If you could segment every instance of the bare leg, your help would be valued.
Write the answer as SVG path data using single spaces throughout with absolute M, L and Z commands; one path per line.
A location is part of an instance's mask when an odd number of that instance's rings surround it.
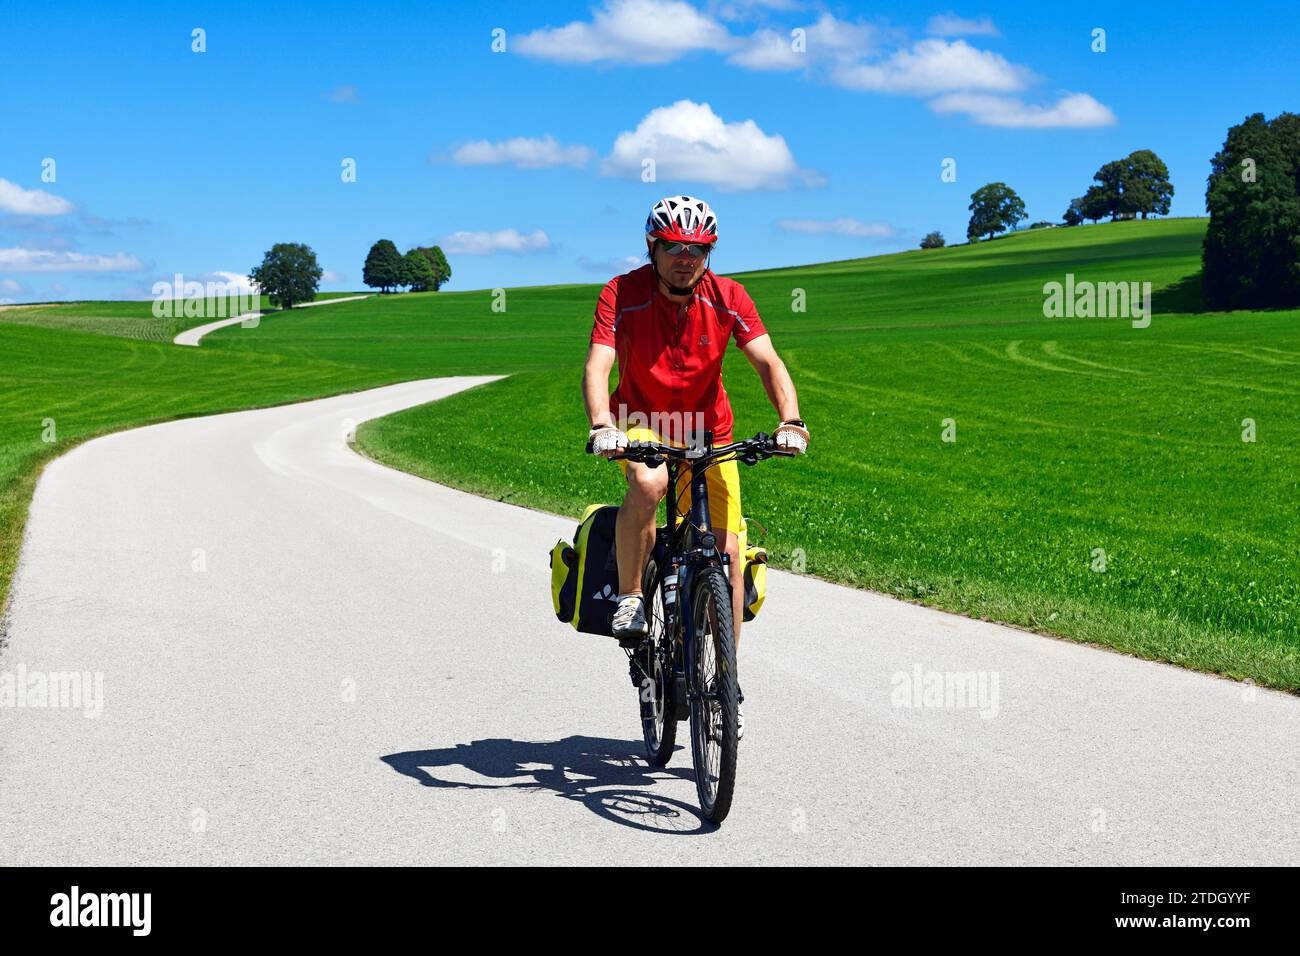
M 653 468 L 638 462 L 628 462 L 627 473 L 628 488 L 616 519 L 616 555 L 619 571 L 619 594 L 640 593 L 642 589 L 642 572 L 654 544 L 657 505 L 667 489 L 667 473 L 665 467 Z

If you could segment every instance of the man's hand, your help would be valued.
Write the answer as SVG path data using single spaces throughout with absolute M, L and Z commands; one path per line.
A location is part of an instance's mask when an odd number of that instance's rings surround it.
M 621 430 L 610 424 L 594 425 L 589 433 L 589 439 L 592 443 L 593 453 L 608 458 L 628 446 L 628 436 Z
M 795 451 L 798 455 L 806 452 L 810 438 L 810 434 L 805 425 L 801 420 L 782 421 L 776 430 L 774 435 L 776 447 Z

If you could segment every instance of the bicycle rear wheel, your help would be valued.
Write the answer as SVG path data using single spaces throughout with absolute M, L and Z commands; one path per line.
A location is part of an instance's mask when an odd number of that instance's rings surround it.
M 707 568 L 696 580 L 691 604 L 694 626 L 690 665 L 696 692 L 691 704 L 691 734 L 698 797 L 703 815 L 712 822 L 721 823 L 729 813 L 733 797 L 738 753 L 737 677 L 730 587 L 720 568 Z
M 652 765 L 662 767 L 668 763 L 675 748 L 677 721 L 672 695 L 673 682 L 671 648 L 665 630 L 665 619 L 660 579 L 655 561 L 652 557 L 647 563 L 643 576 L 643 593 L 646 597 L 647 640 L 634 655 L 634 664 L 640 669 L 642 676 L 638 690 L 643 734 L 648 760 Z

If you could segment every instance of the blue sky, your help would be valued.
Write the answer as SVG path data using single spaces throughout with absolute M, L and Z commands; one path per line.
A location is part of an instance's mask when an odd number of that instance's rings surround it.
M 477 5 L 414 3 L 129 4 L 129 13 L 92 3 L 6 4 L 0 34 L 0 301 L 146 297 L 158 279 L 246 273 L 275 241 L 307 241 L 328 273 L 322 289 L 360 289 L 362 260 L 374 240 L 443 245 L 454 268 L 451 290 L 606 280 L 643 252 L 642 229 L 649 206 L 661 195 L 689 192 L 713 203 L 722 227 L 714 268 L 732 271 L 869 255 L 913 247 L 932 228 L 963 240 L 970 192 L 987 181 L 1006 180 L 1025 198 L 1031 219 L 1057 220 L 1102 163 L 1145 147 L 1167 160 L 1176 189 L 1172 215 L 1201 215 L 1208 163 L 1228 128 L 1249 113 L 1300 109 L 1295 59 L 1300 33 L 1292 4 L 829 4 L 797 2 L 603 0 L 599 2 Z M 655 158 L 656 182 L 641 182 L 644 158 Z M 956 183 L 940 179 L 945 158 L 956 159 Z M 1094 28 L 1105 29 L 1105 52 L 1092 52 Z M 356 162 L 356 182 L 342 182 L 342 162 Z M 194 29 L 205 30 L 206 52 L 192 51 Z M 504 30 L 505 52 L 491 49 L 496 29 Z M 42 180 L 45 159 L 54 159 L 54 182 Z

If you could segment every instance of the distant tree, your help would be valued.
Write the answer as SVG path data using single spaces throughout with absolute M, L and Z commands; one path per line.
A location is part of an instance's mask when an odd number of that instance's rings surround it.
M 1149 214 L 1168 215 L 1175 189 L 1170 181 L 1168 167 L 1153 151 L 1144 149 L 1133 152 L 1125 159 L 1124 194 L 1127 205 L 1145 220 Z
M 411 292 L 425 292 L 435 285 L 436 277 L 433 266 L 429 259 L 418 249 L 413 248 L 407 252 L 403 258 L 403 285 L 409 286 Z
M 1223 147 L 1212 159 L 1205 203 L 1211 216 L 1203 244 L 1203 290 L 1208 303 L 1217 308 L 1300 307 L 1300 116 L 1286 112 L 1269 121 L 1258 112 L 1229 130 Z
M 1124 169 L 1122 161 L 1112 161 L 1102 166 L 1094 176 L 1099 194 L 1105 201 L 1105 213 L 1110 215 L 1113 221 L 1134 210 L 1130 209 L 1125 199 L 1123 189 Z M 1094 196 L 1094 202 L 1101 202 Z
M 451 275 L 451 269 L 442 250 L 437 245 L 430 247 L 417 247 L 416 251 L 425 256 L 429 261 L 434 271 L 435 279 L 432 287 L 435 291 L 448 281 Z
M 1135 218 L 1139 214 L 1145 219 L 1151 213 L 1168 214 L 1174 190 L 1166 165 L 1152 150 L 1138 150 L 1123 158 L 1103 165 L 1094 176 L 1096 185 L 1089 190 L 1093 193 L 1092 211 L 1100 212 L 1096 219 L 1109 214 L 1113 220 Z M 1094 218 L 1086 213 L 1084 218 Z
M 1017 223 L 1027 218 L 1025 205 L 1018 195 L 1004 183 L 996 182 L 985 185 L 972 194 L 969 209 L 972 213 L 967 232 L 968 241 L 982 236 L 990 237 L 1007 229 L 1014 228 Z
M 386 239 L 381 239 L 372 246 L 363 265 L 363 283 L 373 288 L 379 288 L 385 293 L 391 289 L 403 284 L 404 273 L 403 258 L 394 243 Z
M 937 231 L 932 231 L 923 238 L 920 244 L 920 249 L 927 249 L 940 248 L 945 246 L 945 240 L 941 233 Z
M 1083 198 L 1076 198 L 1071 201 L 1069 206 L 1065 212 L 1063 218 L 1066 226 L 1076 226 L 1081 224 L 1086 217 L 1083 211 Z
M 1094 185 L 1089 187 L 1080 201 L 1080 211 L 1083 217 L 1095 223 L 1101 219 L 1114 214 L 1114 200 L 1104 187 L 1100 185 Z
M 265 255 L 261 264 L 249 271 L 250 278 L 275 306 L 286 309 L 314 299 L 323 273 L 314 252 L 308 245 L 300 243 L 276 243 Z

